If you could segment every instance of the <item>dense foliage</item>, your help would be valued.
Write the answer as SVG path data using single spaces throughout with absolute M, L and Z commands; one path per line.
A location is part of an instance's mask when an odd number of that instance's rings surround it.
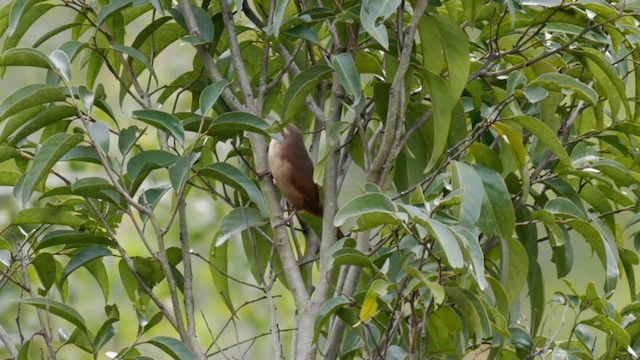
M 640 304 L 637 300 L 634 241 L 639 246 L 640 150 L 640 71 L 639 3 L 635 2 L 576 1 L 404 0 L 333 1 L 283 0 L 228 1 L 107 0 L 13 0 L 0 11 L 0 34 L 4 34 L 0 68 L 5 77 L 21 71 L 38 80 L 17 88 L 5 80 L 9 95 L 0 102 L 0 185 L 11 187 L 17 209 L 0 234 L 0 300 L 13 302 L 0 324 L 0 337 L 6 355 L 20 359 L 93 356 L 138 359 L 161 352 L 176 359 L 215 357 L 424 359 L 429 358 L 636 358 L 640 347 Z M 300 213 L 308 227 L 276 226 L 284 216 L 280 197 L 268 172 L 266 145 L 291 121 L 304 131 L 325 203 L 323 220 Z M 583 289 L 566 282 L 561 293 L 544 292 L 549 282 L 568 276 L 577 260 L 573 249 L 583 244 L 596 256 L 579 260 L 590 264 L 592 281 Z M 232 315 L 220 333 L 237 332 L 221 341 L 205 320 L 221 308 L 223 303 Z M 85 281 L 96 282 L 103 296 L 88 296 L 93 309 L 104 309 L 97 327 L 87 321 Z M 139 319 L 137 332 L 115 336 L 121 313 L 133 308 Z M 266 334 L 243 332 L 252 325 L 237 313 L 249 308 L 266 319 Z M 611 301 L 613 294 L 627 289 L 631 296 L 622 304 Z M 194 223 L 204 218 L 211 234 L 193 231 Z M 212 276 L 194 276 L 196 269 L 204 264 Z M 191 206 L 205 196 L 210 211 Z M 109 293 L 116 283 L 124 289 L 124 298 Z M 258 354 L 250 347 L 256 340 L 267 341 Z M 337 240 L 334 227 L 341 227 L 349 236 Z M 543 275 L 542 268 L 555 266 L 555 276 Z M 551 248 L 552 258 L 538 256 Z

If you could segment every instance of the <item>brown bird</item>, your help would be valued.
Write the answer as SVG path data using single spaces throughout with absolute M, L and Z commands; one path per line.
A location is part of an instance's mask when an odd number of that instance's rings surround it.
M 290 124 L 285 127 L 282 134 L 284 139 L 281 143 L 272 139 L 269 148 L 268 157 L 270 169 L 277 186 L 283 195 L 289 202 L 295 211 L 305 211 L 317 216 L 322 217 L 323 211 L 323 206 L 320 200 L 318 187 L 313 180 L 313 176 L 314 166 L 305 146 L 300 130 L 294 124 Z
M 323 217 L 323 205 L 320 199 L 318 186 L 313 179 L 314 166 L 305 146 L 301 132 L 295 125 L 289 124 L 283 129 L 283 139 L 282 143 L 272 139 L 269 146 L 268 157 L 271 173 L 280 191 L 290 204 L 294 211 L 283 223 L 288 222 L 296 211 L 304 211 L 319 217 Z M 339 239 L 343 236 L 339 228 L 337 232 Z

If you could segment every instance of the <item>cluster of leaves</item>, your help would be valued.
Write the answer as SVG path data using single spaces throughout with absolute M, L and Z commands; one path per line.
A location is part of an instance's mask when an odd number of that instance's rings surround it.
M 0 103 L 0 185 L 9 186 L 23 207 L 3 229 L 0 245 L 1 286 L 21 289 L 20 304 L 37 308 L 44 342 L 23 341 L 17 349 L 0 324 L 0 337 L 11 355 L 25 359 L 43 350 L 51 359 L 67 343 L 96 357 L 114 337 L 119 303 L 110 304 L 110 281 L 104 259 L 117 259 L 120 280 L 141 321 L 137 336 L 113 354 L 121 358 L 141 357 L 140 345 L 150 343 L 178 360 L 211 356 L 196 338 L 194 287 L 211 281 L 233 314 L 238 294 L 230 289 L 229 260 L 244 252 L 254 283 L 240 282 L 263 292 L 268 301 L 275 358 L 283 357 L 279 321 L 296 322 L 295 358 L 315 358 L 317 348 L 328 358 L 458 358 L 461 354 L 527 358 L 550 353 L 559 358 L 636 357 L 640 346 L 634 267 L 639 259 L 625 239 L 640 239 L 637 215 L 623 223 L 619 214 L 636 211 L 640 185 L 638 149 L 640 106 L 629 99 L 640 97 L 637 10 L 634 6 L 594 1 L 558 2 L 428 1 L 244 1 L 211 3 L 117 0 L 107 2 L 15 0 L 0 11 L 0 33 L 6 35 L 0 62 L 3 72 L 23 67 L 40 72 L 42 82 L 16 89 Z M 263 176 L 265 139 L 280 141 L 278 124 L 293 122 L 310 132 L 317 179 L 325 188 L 325 223 L 305 216 L 311 228 L 304 235 L 275 226 L 282 214 L 270 178 Z M 193 193 L 206 194 L 229 209 L 220 222 L 207 257 L 213 280 L 193 279 L 186 200 Z M 602 292 L 591 282 L 582 294 L 567 281 L 568 291 L 548 299 L 538 252 L 550 246 L 558 279 L 572 272 L 575 242 L 586 242 L 602 266 Z M 92 331 L 69 297 L 69 276 L 82 267 L 88 270 L 104 294 L 105 318 L 98 331 Z M 162 83 L 162 57 L 178 42 L 196 50 L 178 54 L 191 68 L 166 83 Z M 576 313 L 568 337 L 548 336 L 549 300 Z M 61 6 L 71 19 L 22 47 L 26 33 Z M 277 282 L 293 297 L 299 318 L 284 320 L 276 314 L 272 291 Z M 118 231 L 125 219 L 148 254 L 132 256 L 119 241 Z M 610 300 L 623 273 L 627 277 L 632 303 L 619 310 Z M 43 312 L 69 321 L 75 330 L 55 341 Z M 531 313 L 526 327 L 517 320 L 525 288 Z M 171 327 L 178 337 L 144 337 L 156 325 Z M 360 188 L 345 187 L 344 205 L 336 212 L 335 204 L 346 178 Z M 331 226 L 349 228 L 350 236 L 336 242 Z M 48 53 L 41 49 L 62 37 L 70 38 Z M 111 107 L 133 108 L 129 120 Z M 159 285 L 168 288 L 169 301 L 158 296 Z M 235 234 L 241 234 L 242 246 L 230 245 Z M 107 78 L 118 83 L 119 92 L 111 92 Z M 301 239 L 320 239 L 319 248 Z M 178 241 L 166 236 L 178 228 Z M 600 331 L 607 341 L 595 342 Z

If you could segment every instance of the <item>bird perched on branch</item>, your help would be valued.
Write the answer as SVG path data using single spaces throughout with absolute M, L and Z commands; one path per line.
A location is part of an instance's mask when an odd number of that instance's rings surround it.
M 280 191 L 290 204 L 294 211 L 288 218 L 284 219 L 283 223 L 288 222 L 296 212 L 304 211 L 319 217 L 323 217 L 323 205 L 320 199 L 319 189 L 313 178 L 314 166 L 305 146 L 301 132 L 294 124 L 288 124 L 283 131 L 283 141 L 279 142 L 272 139 L 269 148 L 268 157 L 271 173 Z M 339 238 L 343 237 L 341 232 L 338 228 L 337 233 Z

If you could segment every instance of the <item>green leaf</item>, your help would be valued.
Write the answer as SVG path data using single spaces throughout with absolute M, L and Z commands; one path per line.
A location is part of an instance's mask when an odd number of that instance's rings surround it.
M 506 241 L 506 247 L 503 246 L 503 250 L 507 250 L 508 254 L 502 254 L 503 257 L 506 257 L 507 264 L 506 273 L 506 281 L 504 284 L 505 291 L 509 302 L 509 307 L 513 306 L 518 299 L 527 279 L 529 267 L 529 259 L 526 250 L 518 240 L 513 237 L 510 237 L 502 240 Z
M 114 337 L 118 330 L 111 324 L 117 320 L 112 319 L 108 319 L 100 328 L 96 336 L 93 344 L 96 350 L 100 350 L 110 340 Z
M 116 245 L 108 238 L 101 236 L 79 231 L 62 230 L 58 230 L 46 234 L 35 247 L 35 250 L 41 250 L 53 246 L 63 245 L 67 248 L 83 247 L 92 245 L 112 247 Z
M 263 215 L 256 209 L 247 207 L 238 207 L 240 208 L 235 208 L 225 215 L 221 222 L 220 233 L 216 241 L 216 246 L 220 246 L 222 244 L 231 236 L 249 228 L 266 224 L 266 221 Z
M 6 123 L 0 136 L 0 142 L 3 142 L 10 137 L 9 141 L 7 141 L 7 145 L 14 146 L 30 135 L 43 128 L 64 119 L 78 115 L 77 110 L 71 106 L 63 105 L 57 106 L 50 106 L 34 115 L 30 117 L 31 109 L 38 110 L 39 108 L 35 107 L 21 112 L 11 117 Z
M 21 211 L 15 215 L 11 221 L 10 225 L 17 226 L 31 224 L 49 224 L 64 225 L 77 228 L 86 222 L 79 217 L 61 209 L 51 208 L 30 208 Z
M 91 246 L 84 248 L 74 255 L 69 261 L 65 267 L 62 273 L 60 281 L 61 283 L 65 281 L 68 276 L 73 272 L 87 263 L 97 258 L 108 256 L 112 255 L 111 251 L 107 248 L 95 246 Z
M 549 212 L 562 217 L 568 217 L 586 220 L 587 218 L 586 214 L 572 202 L 565 198 L 555 198 L 550 200 L 545 204 L 544 209 Z
M 157 110 L 137 110 L 132 112 L 132 117 L 136 119 L 144 122 L 156 128 L 163 130 L 173 136 L 180 144 L 184 143 L 184 129 L 178 118 L 171 114 Z
M 604 58 L 604 54 L 595 49 L 587 47 L 580 50 L 570 51 L 574 55 L 584 64 L 599 85 L 605 93 L 600 95 L 606 96 L 609 100 L 609 103 L 611 107 L 612 117 L 617 119 L 620 103 L 624 108 L 627 119 L 632 119 L 631 109 L 627 97 L 625 85 L 624 81 L 615 71 L 610 63 Z
M 132 126 L 121 131 L 118 138 L 118 147 L 122 156 L 126 156 L 136 142 L 138 138 L 137 134 L 139 130 L 136 126 Z
M 93 260 L 88 262 L 84 266 L 94 278 L 98 284 L 102 292 L 105 303 L 109 300 L 110 282 L 107 273 L 106 267 L 101 258 L 97 258 Z
M 52 300 L 40 298 L 28 298 L 17 301 L 23 304 L 32 305 L 64 319 L 68 321 L 82 330 L 88 333 L 85 321 L 81 314 L 71 307 L 65 304 Z
M 332 67 L 324 65 L 315 65 L 307 68 L 300 72 L 291 82 L 285 94 L 283 104 L 281 118 L 285 121 L 299 113 L 305 106 L 306 97 L 311 94 L 317 85 L 323 80 L 327 79 L 333 71 Z
M 348 53 L 341 53 L 334 56 L 332 60 L 332 64 L 337 73 L 341 83 L 348 94 L 354 97 L 354 104 L 358 104 L 362 99 L 362 89 L 359 76 L 353 57 Z
M 215 28 L 211 16 L 202 8 L 191 3 L 191 9 L 200 33 L 199 36 L 188 35 L 182 40 L 184 40 L 194 45 L 204 44 L 213 41 L 215 33 Z M 168 11 L 173 17 L 177 23 L 181 24 L 185 31 L 188 31 L 188 27 L 181 11 L 176 10 L 176 8 L 173 8 Z
M 127 46 L 119 44 L 115 44 L 111 46 L 111 50 L 112 49 L 127 55 L 132 58 L 140 62 L 149 72 L 156 82 L 158 81 L 155 71 L 151 63 L 143 53 L 132 47 Z
M 341 295 L 331 298 L 323 304 L 318 312 L 316 319 L 314 335 L 314 344 L 317 339 L 324 325 L 331 317 L 334 314 L 339 310 L 345 307 L 350 304 L 349 300 L 345 297 Z
M 456 210 L 456 216 L 460 225 L 470 231 L 474 232 L 476 228 L 476 224 L 480 217 L 482 207 L 482 203 L 485 193 L 482 179 L 474 168 L 465 163 L 456 161 L 452 163 L 451 169 L 453 192 L 462 191 L 462 203 Z
M 529 83 L 529 87 L 537 86 L 545 89 L 549 91 L 567 93 L 567 91 L 574 94 L 578 98 L 593 106 L 597 105 L 598 99 L 598 93 L 587 85 L 568 75 L 560 73 L 544 73 Z
M 266 217 L 268 213 L 265 201 L 261 191 L 251 179 L 241 171 L 232 165 L 225 163 L 215 163 L 206 166 L 198 171 L 198 174 L 201 175 L 212 178 L 225 184 L 230 186 L 246 195 L 252 201 L 257 205 L 262 215 Z
M 152 188 L 145 190 L 143 194 L 140 195 L 138 201 L 141 205 L 151 208 L 149 209 L 154 209 L 160 201 L 164 194 L 172 187 L 166 186 L 161 186 Z M 148 216 L 144 213 L 140 214 L 142 220 L 145 222 L 148 220 Z
M 240 132 L 245 131 L 262 134 L 263 135 L 272 136 L 265 131 L 271 127 L 264 119 L 249 113 L 243 112 L 227 112 L 217 117 L 210 125 L 208 129 L 207 134 L 215 137 L 217 135 L 227 136 L 230 134 L 234 135 Z
M 597 255 L 606 271 L 605 282 L 605 291 L 610 291 L 616 288 L 619 271 L 617 260 L 610 245 L 599 230 L 592 224 L 586 221 L 578 219 L 568 219 L 565 223 L 583 236 L 592 249 Z
M 334 266 L 347 265 L 357 266 L 370 269 L 379 272 L 378 268 L 375 265 L 370 258 L 370 257 L 358 250 L 353 248 L 342 248 L 332 253 L 327 262 L 327 266 L 332 269 Z
M 404 267 L 403 270 L 408 274 L 414 278 L 418 280 L 428 287 L 432 295 L 436 305 L 440 305 L 443 304 L 446 296 L 445 291 L 443 286 L 436 282 L 429 280 L 425 274 L 417 269 L 412 267 Z
M 485 194 L 485 198 L 487 206 L 483 206 L 481 216 L 479 222 L 488 221 L 495 222 L 496 227 L 499 231 L 500 236 L 504 239 L 511 238 L 515 230 L 515 224 L 516 218 L 510 194 L 502 177 L 496 172 L 488 168 L 479 165 L 475 169 L 482 180 Z M 479 224 L 480 229 L 484 228 Z
M 113 0 L 108 5 L 101 8 L 98 14 L 96 21 L 97 26 L 101 25 L 107 18 L 115 13 L 120 13 L 120 11 L 131 4 L 133 0 Z
M 226 80 L 221 80 L 206 87 L 202 92 L 200 96 L 200 102 L 199 100 L 201 114 L 203 115 L 207 114 L 211 110 L 221 94 L 230 84 L 230 82 Z
M 449 85 L 450 92 L 455 102 L 464 89 L 468 80 L 470 64 L 469 49 L 469 39 L 459 24 L 443 16 L 437 15 L 421 16 L 418 30 L 422 51 L 422 66 L 431 73 L 440 74 L 442 70 L 446 68 L 448 73 Z
M 400 0 L 363 0 L 360 12 L 360 19 L 364 30 L 368 33 L 381 45 L 386 49 L 389 49 L 389 44 L 387 32 L 387 28 L 384 23 L 397 9 L 401 2 Z
M 376 213 L 391 214 L 396 214 L 396 208 L 394 204 L 387 195 L 380 193 L 368 193 L 366 194 L 360 195 L 352 199 L 341 208 L 337 212 L 333 223 L 335 227 L 339 227 L 343 225 L 348 218 L 355 217 L 368 217 L 375 216 Z
M 285 11 L 290 0 L 277 0 L 275 10 L 273 17 L 273 23 L 269 29 L 268 34 L 273 34 L 276 39 L 279 37 L 280 29 L 282 25 L 284 16 L 285 15 Z
M 56 88 L 41 84 L 30 84 L 15 91 L 0 104 L 0 122 L 8 118 L 8 117 L 26 109 L 28 109 L 38 105 L 59 101 L 64 101 L 66 98 L 63 92 Z
M 545 124 L 536 118 L 529 116 L 517 116 L 513 117 L 507 118 L 505 120 L 513 121 L 526 129 L 537 137 L 541 143 L 545 145 L 558 159 L 563 165 L 570 168 L 572 164 L 569 156 L 561 143 L 558 139 L 554 131 L 553 131 Z
M 188 156 L 179 158 L 174 165 L 169 168 L 169 175 L 171 184 L 175 192 L 177 193 L 181 191 L 188 178 L 190 169 L 191 162 L 191 158 Z
M 101 149 L 103 153 L 108 154 L 110 145 L 110 137 L 109 128 L 102 122 L 96 122 L 90 124 L 89 129 L 89 133 L 92 139 L 96 144 Z
M 585 320 L 584 319 L 581 323 L 595 328 L 605 333 L 610 336 L 616 341 L 618 346 L 622 349 L 626 349 L 629 345 L 631 340 L 629 335 L 622 326 L 613 320 L 601 315 L 597 315 L 589 319 Z
M 428 163 L 424 171 L 425 174 L 430 173 L 439 162 L 446 148 L 449 131 L 451 126 L 452 118 L 451 114 L 454 104 L 452 101 L 451 91 L 446 81 L 439 75 L 425 69 L 423 72 L 431 97 L 431 105 L 433 112 L 433 128 L 432 149 Z
M 66 53 L 60 50 L 54 50 L 49 57 L 54 66 L 58 73 L 65 81 L 69 82 L 71 79 L 71 67 L 70 60 Z
M 12 5 L 9 16 L 9 36 L 13 36 L 18 25 L 21 17 L 26 7 L 29 2 L 28 0 L 15 0 Z
M 160 150 L 150 150 L 141 152 L 132 157 L 127 164 L 127 171 L 129 178 L 133 181 L 137 180 L 142 174 L 155 169 L 166 167 L 168 167 L 178 161 L 179 157 L 171 153 Z
M 456 306 L 456 311 L 460 313 L 462 318 L 467 324 L 470 333 L 474 333 L 480 337 L 485 337 L 490 336 L 491 333 L 489 320 L 485 309 L 481 302 L 474 293 L 462 288 L 445 287 L 447 298 L 451 300 Z
M 418 222 L 424 226 L 432 237 L 437 240 L 445 254 L 450 265 L 455 268 L 462 268 L 464 265 L 463 255 L 459 244 L 456 237 L 453 232 L 449 227 L 437 220 L 429 218 L 417 219 Z
M 17 186 L 13 189 L 15 195 L 21 194 L 21 198 L 24 205 L 28 201 L 36 186 L 47 178 L 54 166 L 62 157 L 66 153 L 83 140 L 83 134 L 73 134 L 61 133 L 53 136 L 46 140 L 35 156 L 30 167 L 21 179 L 21 186 Z
M 229 243 L 225 242 L 217 247 L 216 243 L 217 237 L 214 237 L 209 249 L 209 268 L 215 288 L 222 298 L 224 303 L 229 309 L 232 314 L 235 311 L 233 306 L 229 289 L 228 264 L 228 247 Z
M 56 261 L 54 257 L 49 253 L 44 252 L 37 255 L 31 262 L 35 269 L 42 284 L 45 291 L 48 292 L 51 287 L 54 283 L 56 278 Z
M 195 357 L 189 348 L 185 344 L 178 340 L 170 337 L 161 336 L 150 339 L 148 342 L 157 347 L 176 360 L 188 360 L 195 359 Z
M 15 48 L 5 51 L 0 57 L 0 66 L 23 66 L 36 67 L 48 69 L 52 69 L 52 64 L 49 58 L 45 54 L 38 50 L 33 48 Z
M 473 265 L 472 269 L 480 289 L 485 289 L 487 284 L 487 280 L 485 276 L 484 265 L 484 254 L 479 241 L 478 236 L 474 236 L 472 232 L 468 229 L 460 226 L 456 226 L 451 228 L 454 233 L 466 247 L 470 253 L 472 265 Z

